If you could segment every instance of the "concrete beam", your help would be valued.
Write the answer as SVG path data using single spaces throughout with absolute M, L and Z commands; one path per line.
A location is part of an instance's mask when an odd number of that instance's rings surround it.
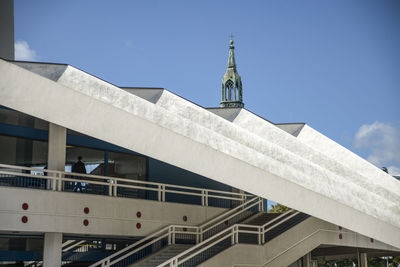
M 2 187 L 0 189 L 0 231 L 38 232 L 61 232 L 65 234 L 119 236 L 145 236 L 168 225 L 199 225 L 228 210 L 224 208 L 208 207 L 204 206 L 139 199 L 135 199 L 67 192 L 59 192 L 47 190 L 35 190 L 20 188 Z M 21 203 L 28 203 L 29 209 L 21 212 Z M 28 222 L 24 224 L 21 220 L 21 216 L 27 216 Z M 84 213 L 85 207 L 89 208 L 89 214 Z M 139 211 L 142 213 L 140 218 L 135 214 Z M 89 224 L 85 227 L 84 220 L 88 220 Z M 136 227 L 137 222 L 141 224 L 140 229 Z M 187 216 L 187 221 L 183 221 L 183 216 Z

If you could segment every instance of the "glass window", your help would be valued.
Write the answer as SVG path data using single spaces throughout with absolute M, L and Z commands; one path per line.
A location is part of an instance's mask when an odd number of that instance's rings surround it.
M 48 130 L 48 122 L 28 115 L 17 111 L 0 106 L 0 123 L 31 128 L 32 128 L 43 130 Z

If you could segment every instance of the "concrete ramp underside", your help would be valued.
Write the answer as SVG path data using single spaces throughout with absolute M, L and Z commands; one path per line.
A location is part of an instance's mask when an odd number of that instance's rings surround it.
M 334 157 L 337 150 L 334 142 L 329 144 L 332 153 L 326 153 L 315 148 L 309 138 L 314 132 L 304 126 L 299 130 L 297 138 L 272 124 L 243 110 L 234 113 L 228 120 L 202 108 L 167 91 L 159 92 L 155 91 L 151 92 L 151 102 L 146 100 L 146 92 L 140 92 L 135 95 L 70 66 L 50 67 L 45 71 L 40 67 L 17 66 L 1 59 L 0 64 L 0 104 L 13 109 L 143 154 L 229 185 L 278 202 L 319 218 L 400 248 L 400 183 L 350 152 L 343 152 L 353 165 L 360 167 L 367 165 L 367 170 L 352 169 L 347 163 Z M 319 142 L 323 142 L 323 138 L 319 136 Z

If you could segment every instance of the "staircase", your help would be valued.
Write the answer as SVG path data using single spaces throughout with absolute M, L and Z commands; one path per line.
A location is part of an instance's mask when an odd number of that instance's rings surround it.
M 243 224 L 261 226 L 270 221 L 276 218 L 282 214 L 280 213 L 272 213 L 262 212 L 260 213 L 259 213 L 254 217 L 251 218 Z
M 91 265 L 91 267 L 98 266 L 131 266 L 135 267 L 164 266 L 196 266 L 215 256 L 233 245 L 241 243 L 260 245 L 268 242 L 309 217 L 308 215 L 292 210 L 282 214 L 271 214 L 262 212 L 256 213 L 254 208 L 258 209 L 262 200 L 255 198 L 211 220 L 200 226 L 183 226 L 173 225 L 163 229 L 108 257 Z M 147 250 L 147 253 L 143 253 L 143 249 Z
M 249 218 L 245 224 L 236 224 L 226 229 L 198 244 L 189 248 L 185 251 L 166 261 L 158 265 L 153 265 L 158 267 L 165 266 L 196 266 L 207 260 L 235 244 L 242 243 L 260 245 L 266 243 L 289 229 L 305 220 L 309 215 L 308 215 L 292 210 L 282 214 L 275 214 L 261 213 L 254 217 Z
M 254 197 L 238 206 L 214 218 L 199 226 L 175 225 L 171 225 L 166 227 L 103 259 L 89 266 L 91 267 L 100 266 L 156 266 L 164 261 L 177 256 L 184 252 L 191 251 L 192 255 L 196 254 L 196 258 L 187 263 L 198 262 L 199 258 L 203 261 L 212 256 L 229 247 L 230 241 L 226 242 L 219 242 L 204 254 L 204 251 L 200 251 L 196 244 L 201 243 L 205 240 L 209 240 L 219 236 L 221 232 L 225 233 L 234 225 L 247 219 L 257 213 L 262 207 L 262 198 Z
M 152 255 L 134 264 L 128 266 L 131 267 L 147 267 L 156 266 L 173 257 L 174 257 L 179 254 L 191 247 L 192 247 L 192 245 L 184 244 L 173 244 L 175 245 L 170 245 L 158 252 L 153 255 Z

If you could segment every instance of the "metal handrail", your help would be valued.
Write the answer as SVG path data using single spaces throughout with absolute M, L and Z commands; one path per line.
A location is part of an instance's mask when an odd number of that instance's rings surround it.
M 273 219 L 272 220 L 265 223 L 265 224 L 261 226 L 259 227 L 265 228 L 266 226 L 271 224 L 286 216 L 286 215 L 291 213 L 295 211 L 296 210 L 291 209 L 283 213 L 277 217 Z
M 301 239 L 293 244 L 282 251 L 281 251 L 276 255 L 269 259 L 265 262 L 262 264 L 255 265 L 255 264 L 250 265 L 248 264 L 237 264 L 231 265 L 236 267 L 239 266 L 247 266 L 260 267 L 264 266 L 273 261 L 277 258 L 284 254 L 290 250 L 294 248 L 303 242 L 313 237 L 321 232 L 334 233 L 340 233 L 340 231 L 335 230 L 331 230 L 319 228 L 307 236 L 306 236 Z M 356 234 L 354 233 L 348 233 L 354 235 Z
M 161 238 L 158 235 L 164 236 L 162 235 L 168 235 L 168 229 L 169 231 L 170 226 L 167 226 L 157 231 L 150 235 L 149 235 L 142 239 L 126 247 L 107 257 L 101 260 L 96 262 L 89 266 L 90 267 L 99 266 L 97 265 L 101 264 L 101 266 L 110 266 L 110 260 L 115 257 L 131 249 L 132 248 L 137 246 L 143 243 L 148 240 L 152 239 L 153 237 L 158 236 L 157 238 Z M 164 233 L 162 232 L 167 232 L 167 233 L 162 234 Z
M 282 220 L 270 227 L 264 231 L 264 228 L 267 223 L 261 226 L 248 225 L 244 224 L 236 224 L 224 230 L 210 238 L 186 250 L 181 253 L 157 266 L 157 267 L 168 266 L 177 266 L 187 261 L 195 256 L 219 243 L 226 239 L 230 237 L 232 244 L 238 243 L 238 233 L 247 233 L 254 234 L 259 236 L 259 244 L 263 244 L 264 237 L 267 231 L 269 231 L 273 229 L 285 221 L 299 214 L 301 212 L 297 212 L 287 218 L 283 219 L 289 213 L 295 210 L 290 210 L 282 214 L 272 221 Z M 194 250 L 198 250 L 194 253 L 189 255 L 181 260 L 178 259 L 188 254 Z M 229 234 L 218 239 L 214 241 L 212 240 L 228 232 Z M 241 230 L 240 227 L 251 228 L 256 230 Z M 205 245 L 210 242 L 213 241 L 211 244 Z
M 77 247 L 83 243 L 87 241 L 86 240 L 82 240 L 80 241 L 79 241 L 70 246 L 67 245 L 69 244 L 64 245 L 64 243 L 62 247 L 62 252 L 66 252 L 71 250 Z M 74 241 L 76 240 L 72 240 L 70 241 Z M 66 244 L 67 242 L 68 242 L 67 240 Z
M 259 197 L 255 197 L 237 207 L 226 212 L 209 221 L 206 222 L 199 226 L 173 225 L 167 226 L 148 236 L 103 259 L 89 266 L 89 267 L 102 266 L 109 266 L 123 260 L 144 248 L 168 236 L 170 242 L 175 244 L 175 240 L 173 240 L 174 235 L 179 233 L 183 234 L 187 234 L 196 235 L 196 240 L 200 240 L 202 234 L 210 229 L 210 226 L 207 230 L 203 230 L 204 226 L 208 225 L 210 221 L 215 222 L 211 227 L 211 228 L 225 221 L 227 214 L 231 214 L 229 218 L 236 216 L 249 209 L 263 200 Z M 141 244 L 141 246 L 112 261 L 111 259 L 133 248 Z M 219 236 L 227 230 L 223 230 L 223 231 L 209 238 L 213 239 Z M 186 228 L 186 231 L 177 231 L 176 228 Z M 256 200 L 259 200 L 247 207 L 245 206 L 250 203 Z M 188 232 L 189 229 L 193 229 L 193 232 Z M 144 243 L 149 240 L 151 240 L 150 242 Z M 236 211 L 233 215 L 232 211 Z M 237 210 L 243 208 L 238 211 Z M 152 238 L 157 237 L 154 239 Z
M 258 204 L 262 199 L 258 197 L 255 197 L 251 199 L 232 209 L 231 209 L 225 213 L 221 214 L 221 215 L 214 218 L 209 221 L 208 221 L 201 226 L 200 225 L 200 229 L 204 232 L 207 232 L 210 228 L 214 227 L 215 224 L 213 224 L 213 223 L 217 221 L 221 221 L 221 218 L 224 218 L 224 220 L 228 220 L 233 217 L 238 215 L 239 212 L 235 212 L 238 210 L 241 212 L 243 212 L 244 211 L 240 209 L 242 209 L 247 205 L 257 200 L 259 200 L 249 207 L 247 209 L 252 207 Z M 232 215 L 227 218 L 226 215 L 231 214 L 229 213 L 233 213 Z M 208 228 L 204 229 L 207 225 L 209 225 L 212 224 L 214 225 L 209 226 Z
M 4 164 L 0 164 L 0 168 L 9 169 L 7 170 L 0 170 L 0 174 L 4 174 L 6 175 L 44 179 L 51 180 L 51 185 L 49 190 L 59 191 L 63 191 L 62 184 L 64 182 L 75 182 L 93 184 L 107 186 L 109 196 L 117 196 L 117 188 L 130 188 L 158 192 L 158 201 L 165 201 L 165 194 L 170 193 L 195 196 L 201 197 L 201 204 L 207 207 L 209 198 L 241 201 L 243 202 L 252 195 L 243 193 L 232 192 L 210 189 L 177 185 L 128 179 L 124 178 L 95 175 L 69 172 L 34 168 Z M 30 171 L 41 172 L 48 174 L 48 175 L 33 174 L 14 172 L 9 170 Z M 80 177 L 78 179 L 73 177 Z
M 263 233 L 265 233 L 272 230 L 273 229 L 283 223 L 301 213 L 298 211 L 289 216 L 283 219 L 272 226 L 266 229 L 262 229 L 261 227 Z

